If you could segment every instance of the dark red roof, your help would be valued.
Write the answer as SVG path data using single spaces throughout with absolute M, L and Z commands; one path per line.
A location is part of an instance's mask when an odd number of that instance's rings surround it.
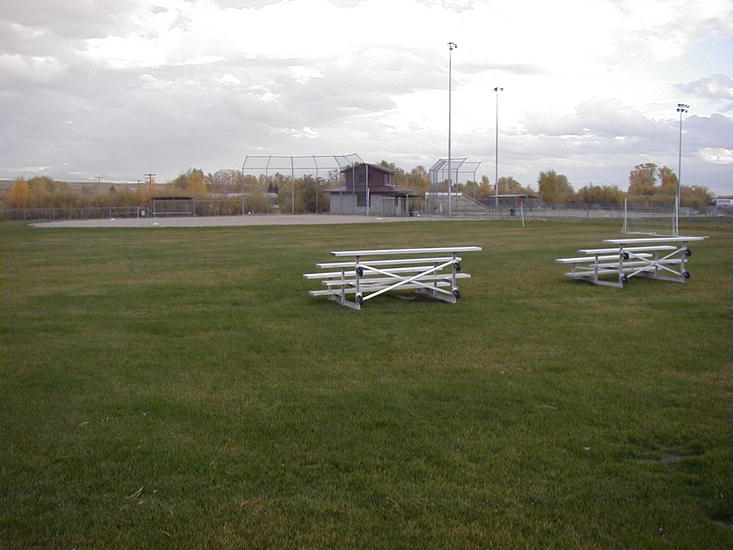
M 381 165 L 379 165 L 368 163 L 359 163 L 352 166 L 341 169 L 341 172 L 345 172 L 350 171 L 353 169 L 357 169 L 362 166 L 367 166 L 372 169 L 376 169 L 385 173 L 393 174 L 397 173 L 396 171 Z

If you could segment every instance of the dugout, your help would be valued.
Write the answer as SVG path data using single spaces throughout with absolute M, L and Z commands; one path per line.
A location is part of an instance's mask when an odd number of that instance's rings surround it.
M 150 210 L 152 217 L 187 216 L 194 216 L 196 207 L 195 198 L 191 196 L 155 196 L 150 198 Z

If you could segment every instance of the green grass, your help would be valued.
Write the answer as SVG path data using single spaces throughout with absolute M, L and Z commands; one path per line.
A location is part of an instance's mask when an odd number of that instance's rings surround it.
M 616 235 L 616 222 L 532 222 L 525 229 L 508 222 L 418 222 L 380 225 L 113 230 L 40 230 L 14 224 L 3 225 L 3 340 L 0 548 L 333 548 L 408 549 L 539 548 L 730 548 L 731 334 L 731 234 L 728 225 L 701 222 L 688 231 L 713 237 L 693 247 L 688 285 L 636 279 L 621 290 L 565 280 L 556 259 Z M 300 277 L 335 249 L 455 245 L 479 244 L 485 251 L 465 255 L 464 269 L 474 276 L 461 285 L 463 297 L 457 305 L 376 298 L 358 312 L 306 294 L 317 285 Z

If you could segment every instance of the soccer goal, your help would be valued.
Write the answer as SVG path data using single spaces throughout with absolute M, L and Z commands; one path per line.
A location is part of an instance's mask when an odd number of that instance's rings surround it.
M 628 195 L 624 200 L 624 211 L 622 233 L 627 234 L 636 234 L 658 236 L 678 236 L 678 211 L 675 195 L 663 194 L 655 195 Z

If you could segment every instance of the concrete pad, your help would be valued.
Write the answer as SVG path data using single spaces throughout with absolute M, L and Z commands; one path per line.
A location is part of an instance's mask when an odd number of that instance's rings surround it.
M 292 215 L 276 214 L 271 215 L 209 216 L 183 217 L 135 218 L 122 218 L 60 221 L 35 223 L 30 225 L 39 228 L 133 228 L 156 227 L 218 227 L 241 226 L 290 225 L 354 224 L 359 223 L 386 223 L 436 220 L 441 218 L 413 217 L 387 217 L 381 218 L 369 216 L 343 215 Z

